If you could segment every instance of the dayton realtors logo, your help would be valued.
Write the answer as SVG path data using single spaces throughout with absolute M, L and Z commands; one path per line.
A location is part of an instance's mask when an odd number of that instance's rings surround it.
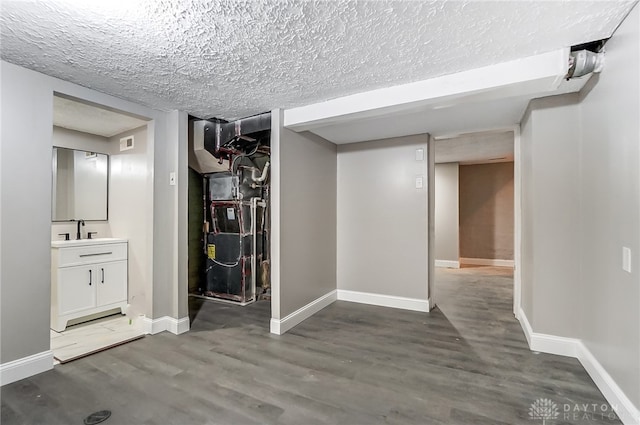
M 571 404 L 567 403 L 559 405 L 547 398 L 541 398 L 534 401 L 529 408 L 529 419 L 534 420 L 542 420 L 542 425 L 547 425 L 549 421 L 560 420 L 573 422 L 596 421 L 600 422 L 605 421 L 617 421 L 617 416 L 615 413 L 616 408 L 605 403 L 601 404 L 597 404 L 593 403 L 589 404 Z
M 542 424 L 546 425 L 546 421 L 556 419 L 559 417 L 560 413 L 558 407 L 554 402 L 550 400 L 545 398 L 541 398 L 532 403 L 529 409 L 529 418 L 533 420 L 542 420 Z

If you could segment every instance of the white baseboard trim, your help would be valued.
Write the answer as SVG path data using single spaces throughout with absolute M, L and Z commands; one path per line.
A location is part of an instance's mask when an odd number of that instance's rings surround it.
M 141 328 L 145 333 L 153 335 L 165 331 L 167 331 L 177 335 L 187 332 L 190 328 L 190 322 L 188 317 L 177 319 L 167 316 L 156 319 L 151 319 L 146 317 L 142 318 Z
M 492 259 L 470 258 L 463 258 L 461 257 L 459 261 L 460 264 L 475 265 L 488 266 L 509 267 L 514 268 L 514 260 Z
M 53 354 L 51 350 L 48 350 L 43 352 L 12 361 L 0 365 L 0 387 L 22 379 L 53 369 Z
M 520 309 L 518 317 L 526 337 L 529 347 L 532 351 L 536 351 L 551 354 L 573 357 L 577 357 L 577 349 L 580 342 L 578 339 L 562 337 L 552 335 L 537 333 L 533 332 L 532 328 L 523 310 Z
M 416 311 L 425 312 L 429 312 L 429 301 L 420 299 L 402 297 L 354 291 L 346 290 L 338 290 L 338 300 L 360 303 L 395 308 Z
M 586 346 L 580 340 L 580 348 L 576 356 L 596 385 L 613 408 L 618 416 L 625 425 L 636 425 L 640 424 L 640 411 L 626 395 Z
M 456 268 L 456 269 L 460 268 L 460 263 L 459 261 L 445 260 L 437 260 L 436 258 L 435 263 L 435 267 L 450 268 Z
M 288 315 L 282 319 L 276 319 L 272 318 L 270 322 L 270 332 L 274 334 L 281 335 L 337 300 L 337 291 L 333 290 Z
M 577 358 L 585 369 L 605 398 L 613 408 L 618 416 L 625 425 L 640 425 L 640 411 L 627 396 L 581 340 L 573 338 L 569 338 L 537 333 L 533 331 L 524 311 L 520 308 L 518 317 L 531 350 L 547 353 Z

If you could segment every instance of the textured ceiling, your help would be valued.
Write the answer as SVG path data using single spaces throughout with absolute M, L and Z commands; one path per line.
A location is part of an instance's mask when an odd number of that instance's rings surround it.
M 180 109 L 202 118 L 215 116 L 229 119 L 247 116 L 277 107 L 290 108 L 368 90 L 425 79 L 513 59 L 610 36 L 634 3 L 623 1 L 500 1 L 322 1 L 288 0 L 271 1 L 123 0 L 96 1 L 74 0 L 19 1 L 3 0 L 0 22 L 3 60 L 158 109 Z

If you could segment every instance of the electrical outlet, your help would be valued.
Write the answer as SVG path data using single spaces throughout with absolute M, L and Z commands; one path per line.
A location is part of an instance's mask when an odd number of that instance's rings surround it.
M 169 176 L 169 183 L 172 187 L 173 186 L 176 184 L 176 176 L 175 172 L 171 172 Z

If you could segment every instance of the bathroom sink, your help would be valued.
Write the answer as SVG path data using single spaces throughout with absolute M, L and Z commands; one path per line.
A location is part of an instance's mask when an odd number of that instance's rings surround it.
M 126 239 L 116 238 L 94 238 L 92 239 L 70 240 L 56 240 L 51 242 L 51 246 L 55 248 L 59 248 L 75 246 L 85 246 L 106 244 L 113 243 L 119 243 L 126 242 Z

